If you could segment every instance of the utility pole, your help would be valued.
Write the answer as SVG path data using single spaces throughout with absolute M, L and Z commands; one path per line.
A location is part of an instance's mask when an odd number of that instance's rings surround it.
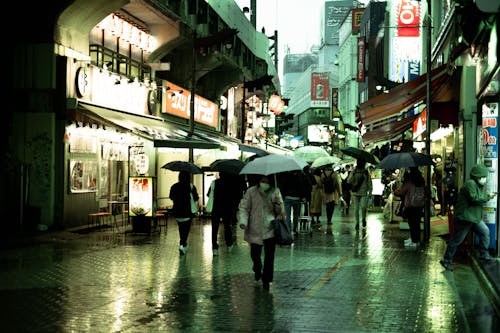
M 431 84 L 432 48 L 432 26 L 431 3 L 429 0 L 427 2 L 427 19 L 426 25 L 427 29 L 426 50 L 426 65 L 427 69 L 426 76 L 426 144 L 426 154 L 430 156 L 430 143 L 431 100 Z M 424 210 L 424 240 L 430 240 L 430 200 L 427 200 Z M 427 181 L 426 186 L 426 191 L 430 196 L 431 190 L 431 166 L 426 166 L 426 177 Z

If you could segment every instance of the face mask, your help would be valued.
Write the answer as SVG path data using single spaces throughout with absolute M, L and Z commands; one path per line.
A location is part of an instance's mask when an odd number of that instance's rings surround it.
M 270 189 L 270 185 L 267 183 L 259 183 L 259 186 L 261 190 L 266 191 Z
M 481 177 L 480 179 L 479 177 L 478 183 L 481 185 L 485 185 L 487 181 L 487 178 L 485 177 Z

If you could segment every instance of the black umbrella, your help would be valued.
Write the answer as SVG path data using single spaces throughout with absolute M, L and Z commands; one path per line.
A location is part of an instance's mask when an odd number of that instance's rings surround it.
M 216 160 L 210 164 L 209 169 L 213 171 L 222 172 L 230 174 L 239 175 L 239 173 L 245 164 L 243 161 L 236 159 L 220 159 Z
M 376 167 L 382 169 L 393 169 L 424 166 L 435 165 L 430 155 L 423 154 L 415 152 L 403 152 L 401 153 L 393 153 L 386 156 Z
M 369 152 L 359 148 L 353 147 L 344 147 L 346 148 L 341 148 L 341 150 L 344 154 L 355 158 L 364 160 L 369 163 L 374 164 L 374 165 L 379 163 L 380 161 L 377 157 Z
M 195 174 L 199 174 L 203 173 L 202 169 L 198 167 L 198 166 L 191 162 L 183 161 L 172 161 L 162 166 L 162 168 L 173 171 L 184 171 Z

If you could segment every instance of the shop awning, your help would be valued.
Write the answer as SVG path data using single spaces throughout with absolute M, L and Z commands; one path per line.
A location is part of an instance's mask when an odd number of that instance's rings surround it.
M 80 101 L 76 110 L 78 114 L 74 117 L 81 120 L 89 119 L 103 125 L 113 126 L 153 141 L 155 147 L 185 148 L 208 149 L 216 149 L 222 146 L 220 142 L 195 134 L 190 136 L 186 130 L 159 117 L 144 115 L 139 115 L 106 108 L 86 103 Z
M 378 121 L 393 117 L 399 113 L 405 111 L 410 107 L 423 101 L 426 99 L 427 79 L 427 74 L 424 74 L 408 82 L 397 86 L 386 93 L 374 97 L 361 104 L 358 111 L 359 120 L 365 126 Z M 431 98 L 433 102 L 449 101 L 453 92 L 453 88 L 448 84 L 454 71 L 446 64 L 431 70 Z
M 254 153 L 255 154 L 259 156 L 264 156 L 269 154 L 269 152 L 265 150 L 255 146 L 251 145 L 243 144 L 239 144 L 239 149 L 244 152 Z
M 392 139 L 401 134 L 412 127 L 414 122 L 418 115 L 415 115 L 399 120 L 395 118 L 389 121 L 373 130 L 367 131 L 362 137 L 363 142 L 366 144 L 392 140 Z

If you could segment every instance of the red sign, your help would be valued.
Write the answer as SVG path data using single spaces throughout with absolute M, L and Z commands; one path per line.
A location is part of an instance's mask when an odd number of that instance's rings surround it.
M 420 135 L 426 131 L 426 108 L 425 108 L 414 121 L 413 124 L 413 138 L 417 138 Z
M 397 4 L 397 27 L 398 25 L 397 34 L 400 37 L 418 37 L 420 34 L 420 2 L 415 1 L 401 0 L 399 4 Z
M 365 37 L 358 37 L 357 48 L 357 70 L 356 81 L 359 82 L 364 82 L 365 80 Z
M 329 75 L 326 71 L 322 73 L 311 73 L 311 100 L 316 101 L 323 101 L 328 100 L 329 96 Z
M 188 119 L 190 118 L 190 105 L 191 93 L 187 90 L 170 82 L 166 81 L 164 86 L 167 90 L 163 92 L 162 112 L 171 114 Z M 203 123 L 213 127 L 218 127 L 218 105 L 195 94 L 194 117 L 195 122 Z

